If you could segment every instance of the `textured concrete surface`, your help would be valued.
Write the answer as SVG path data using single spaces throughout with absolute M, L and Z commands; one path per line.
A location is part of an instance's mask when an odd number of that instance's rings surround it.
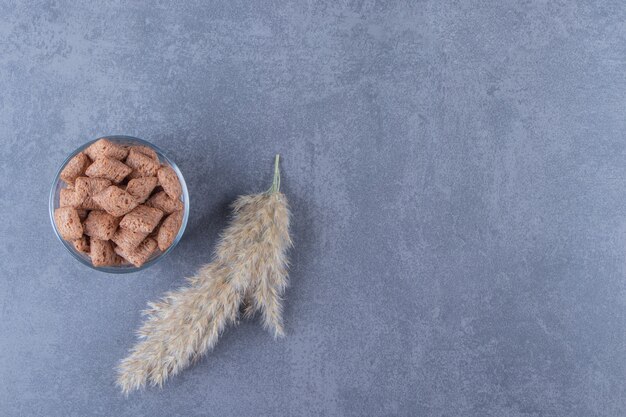
M 475 2 L 282 2 L 138 2 L 0 1 L 0 416 L 531 416 L 626 416 L 626 77 L 626 5 L 622 2 L 491 1 Z M 295 247 L 285 315 L 288 338 L 276 342 L 253 320 L 227 330 L 216 348 L 205 360 L 160 389 L 151 389 L 124 399 L 114 386 L 114 367 L 134 342 L 142 308 L 207 261 L 234 196 L 268 188 L 274 152 L 283 154 L 283 186 L 292 203 Z M 162 147 L 181 167 L 190 187 L 192 210 L 187 235 L 169 258 L 147 271 L 128 277 L 95 273 L 73 260 L 52 234 L 46 209 L 51 178 L 66 154 L 89 139 L 113 133 L 140 136 Z

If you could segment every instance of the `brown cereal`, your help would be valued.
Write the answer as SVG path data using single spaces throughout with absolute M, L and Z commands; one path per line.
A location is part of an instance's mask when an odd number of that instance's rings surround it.
M 103 157 L 107 157 L 112 158 L 118 160 L 122 160 L 127 157 L 128 151 L 125 147 L 112 142 L 106 139 L 100 139 L 88 147 L 84 152 L 93 160 Z
M 82 152 L 80 152 L 71 159 L 63 169 L 60 174 L 60 178 L 68 184 L 72 184 L 76 178 L 84 174 L 90 163 L 89 157 Z
M 158 162 L 159 162 L 159 159 L 157 153 L 151 148 L 147 146 L 143 145 L 137 145 L 135 146 L 131 146 L 130 149 L 133 149 L 148 156 L 152 159 Z
M 139 267 L 145 263 L 154 252 L 157 248 L 157 242 L 151 238 L 147 238 L 142 242 L 133 250 L 128 251 L 123 249 L 119 246 L 115 248 L 115 252 L 119 255 L 133 264 L 134 266 Z
M 84 234 L 94 238 L 105 240 L 110 240 L 114 235 L 120 221 L 120 219 L 113 216 L 104 211 L 92 210 L 83 224 L 84 230 Z
M 183 209 L 184 207 L 183 203 L 177 199 L 173 199 L 167 195 L 165 191 L 160 191 L 152 196 L 146 203 L 147 206 L 157 208 L 168 214 Z
M 159 170 L 157 174 L 159 183 L 163 188 L 166 193 L 173 199 L 179 199 L 182 193 L 182 189 L 177 175 L 175 171 L 169 166 L 162 166 Z
M 79 193 L 73 190 L 67 189 L 60 189 L 59 204 L 60 207 L 73 207 L 77 208 L 80 207 L 84 199 L 82 197 Z
M 131 148 L 125 162 L 128 167 L 133 168 L 128 178 L 131 179 L 142 177 L 149 177 L 156 176 L 160 167 L 159 163 L 147 155 L 135 149 Z
M 145 233 L 149 233 L 156 227 L 163 215 L 161 210 L 143 205 L 139 205 L 130 212 L 124 216 L 120 223 L 120 227 L 137 232 Z
M 83 198 L 80 208 L 88 210 L 102 210 L 102 207 L 93 200 L 93 196 L 99 193 L 111 185 L 111 181 L 107 179 L 101 178 L 80 177 L 75 180 L 75 189 Z
M 77 192 L 81 193 L 85 197 L 89 196 L 93 196 L 99 193 L 111 185 L 111 181 L 107 179 L 102 178 L 78 177 L 75 182 L 75 188 Z
M 143 204 L 148 198 L 156 186 L 158 181 L 156 177 L 145 177 L 141 178 L 131 179 L 128 183 L 126 190 L 129 193 L 134 196 L 138 203 Z
M 92 262 L 93 266 L 113 266 L 119 264 L 119 260 L 116 254 L 110 241 L 94 238 L 90 238 L 90 255 Z
M 121 182 L 127 175 L 131 173 L 132 169 L 128 166 L 118 160 L 107 157 L 100 157 L 93 162 L 85 172 L 87 176 L 92 177 L 108 179 L 115 183 Z
M 156 150 L 144 145 L 123 145 L 109 139 L 100 139 L 70 159 L 59 175 L 67 185 L 59 191 L 59 208 L 55 210 L 53 218 L 60 236 L 72 244 L 76 252 L 89 255 L 95 267 L 127 264 L 126 259 L 137 267 L 143 265 L 158 249 L 167 250 L 173 243 L 182 224 L 184 204 L 180 200 L 182 188 L 175 171 L 169 166 L 161 166 Z
M 131 251 L 135 248 L 147 237 L 146 233 L 139 232 L 135 232 L 131 230 L 119 227 L 111 240 L 120 247 L 123 251 Z
M 158 231 L 157 240 L 159 249 L 164 252 L 173 242 L 178 233 L 180 228 L 182 224 L 183 216 L 183 211 L 176 211 L 168 216 L 161 225 Z
M 72 207 L 63 207 L 55 209 L 54 218 L 59 233 L 64 240 L 72 240 L 79 239 L 83 233 L 83 227 L 82 225 L 76 209 Z
M 89 237 L 85 235 L 82 235 L 81 238 L 72 241 L 72 243 L 75 249 L 79 252 L 85 253 L 88 254 L 90 250 L 89 239 Z
M 81 204 L 78 208 L 80 209 L 87 210 L 102 210 L 102 207 L 94 201 L 93 197 L 89 196 L 83 200 Z
M 110 214 L 116 217 L 122 216 L 129 212 L 137 206 L 137 203 L 133 196 L 116 186 L 110 186 L 93 197 L 94 201 Z

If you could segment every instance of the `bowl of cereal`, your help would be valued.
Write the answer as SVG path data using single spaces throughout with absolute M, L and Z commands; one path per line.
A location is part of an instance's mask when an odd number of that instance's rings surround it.
M 154 264 L 170 253 L 183 236 L 189 214 L 189 196 L 185 181 L 177 165 L 156 146 L 144 140 L 128 136 L 107 136 L 88 142 L 71 153 L 59 168 L 50 192 L 49 211 L 54 232 L 66 249 L 80 262 L 96 270 L 113 273 L 137 272 Z

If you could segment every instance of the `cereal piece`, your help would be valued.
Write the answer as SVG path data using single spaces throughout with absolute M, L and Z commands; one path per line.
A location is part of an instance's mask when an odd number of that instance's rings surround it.
M 78 208 L 78 209 L 89 210 L 103 210 L 103 208 L 97 203 L 95 201 L 92 196 L 87 196 L 89 197 L 86 197 Z
M 89 211 L 85 209 L 77 209 L 77 212 L 79 217 L 81 221 L 83 221 L 87 218 Z
M 104 178 L 108 179 L 115 183 L 121 182 L 127 175 L 131 173 L 132 169 L 123 163 L 115 159 L 107 157 L 102 157 L 95 160 L 85 172 L 88 177 Z
M 72 207 L 64 207 L 60 208 L 57 208 L 54 213 L 54 219 L 59 233 L 64 240 L 75 240 L 80 238 L 83 233 L 83 227 L 80 221 L 77 210 Z
M 83 234 L 80 238 L 73 241 L 72 242 L 75 249 L 79 252 L 83 253 L 88 254 L 90 250 L 89 239 L 89 237 Z
M 161 226 L 165 220 L 167 216 L 164 212 L 164 216 L 161 219 L 161 220 L 153 230 L 153 231 L 149 233 L 147 237 L 153 238 L 153 239 L 157 240 L 158 233 Z
M 93 160 L 103 157 L 107 157 L 112 158 L 118 160 L 122 160 L 126 157 L 128 153 L 128 149 L 123 146 L 117 144 L 107 139 L 100 139 L 88 147 L 84 152 Z
M 178 233 L 180 228 L 182 224 L 183 216 L 183 211 L 176 211 L 168 216 L 164 221 L 159 229 L 157 237 L 158 246 L 161 251 L 165 251 L 173 242 Z
M 143 145 L 137 145 L 135 146 L 131 146 L 130 149 L 133 149 L 148 156 L 152 159 L 158 162 L 159 162 L 159 159 L 157 153 L 151 148 L 147 146 Z
M 92 210 L 83 224 L 85 234 L 91 237 L 106 240 L 111 239 L 117 229 L 120 219 L 113 216 L 104 211 Z
M 159 163 L 143 153 L 131 148 L 125 163 L 132 169 L 128 179 L 133 179 L 135 178 L 156 176 L 160 167 Z
M 137 203 L 133 196 L 120 188 L 115 186 L 110 186 L 93 197 L 94 202 L 101 206 L 108 213 L 116 217 L 122 216 L 129 212 L 137 206 Z
M 59 207 L 73 207 L 77 208 L 81 206 L 83 199 L 79 193 L 74 190 L 66 189 L 65 188 L 60 190 Z
M 115 248 L 115 252 L 119 255 L 133 264 L 134 266 L 139 267 L 144 264 L 155 251 L 157 248 L 157 242 L 151 238 L 147 238 L 138 245 L 135 249 L 131 251 L 127 251 L 123 249 L 119 246 Z
M 113 266 L 119 264 L 119 260 L 116 254 L 110 241 L 94 238 L 90 238 L 90 255 L 92 262 L 93 266 Z
M 75 189 L 83 198 L 80 208 L 90 210 L 102 210 L 102 207 L 93 200 L 93 196 L 99 193 L 111 185 L 111 180 L 100 178 L 78 177 L 75 182 Z
M 93 196 L 99 193 L 111 185 L 111 181 L 107 179 L 103 178 L 80 177 L 76 179 L 75 184 L 76 191 L 77 191 L 86 197 L 89 196 Z
M 139 205 L 129 213 L 125 215 L 120 223 L 120 227 L 137 232 L 145 233 L 149 233 L 156 227 L 163 215 L 161 210 L 143 205 Z
M 89 158 L 82 152 L 80 152 L 71 159 L 66 165 L 63 169 L 60 174 L 60 178 L 64 181 L 69 184 L 73 183 L 77 177 L 82 176 L 88 167 L 90 163 Z
M 159 183 L 163 188 L 166 193 L 173 199 L 179 199 L 182 193 L 182 189 L 177 175 L 175 171 L 169 166 L 162 166 L 159 170 L 157 174 Z
M 124 251 L 131 251 L 135 248 L 147 237 L 146 233 L 139 232 L 135 232 L 131 230 L 119 227 L 111 240 L 116 244 Z
M 183 209 L 184 205 L 181 201 L 177 199 L 173 199 L 167 195 L 164 191 L 160 191 L 152 196 L 146 203 L 147 206 L 157 208 L 168 214 Z
M 156 177 L 145 177 L 141 178 L 131 179 L 128 183 L 126 190 L 129 193 L 134 196 L 138 203 L 142 204 L 146 201 L 157 184 L 158 180 Z

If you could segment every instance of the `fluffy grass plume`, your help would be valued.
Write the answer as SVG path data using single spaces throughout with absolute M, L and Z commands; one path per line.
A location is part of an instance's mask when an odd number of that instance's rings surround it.
M 286 198 L 280 191 L 279 155 L 276 155 L 273 185 L 266 193 L 239 197 L 233 205 L 233 219 L 222 235 L 216 249 L 213 261 L 200 269 L 197 274 L 189 278 L 187 285 L 165 295 L 160 301 L 148 304 L 149 308 L 144 312 L 146 320 L 138 332 L 140 340 L 118 367 L 117 383 L 125 395 L 148 384 L 161 386 L 169 377 L 177 374 L 203 355 L 215 345 L 222 330 L 238 320 L 239 310 L 245 299 L 245 315 L 250 316 L 259 311 L 262 315 L 263 325 L 276 336 L 284 336 L 282 317 L 282 295 L 287 283 L 287 251 L 291 245 L 289 233 L 289 222 L 290 214 Z

